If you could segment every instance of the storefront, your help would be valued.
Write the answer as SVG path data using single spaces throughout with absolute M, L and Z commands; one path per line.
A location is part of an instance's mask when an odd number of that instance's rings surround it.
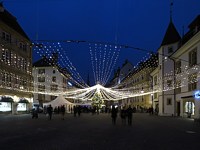
M 15 96 L 11 97 L 13 96 L 6 96 L 2 95 L 4 96 L 0 96 L 0 112 L 5 113 L 12 113 L 14 114 L 22 112 L 22 113 L 24 112 L 28 112 L 30 107 L 30 103 L 31 99 L 20 98 Z
M 195 114 L 195 101 L 194 96 L 184 96 L 186 97 L 181 97 L 182 99 L 182 108 L 183 114 L 182 112 L 183 116 L 183 117 L 187 117 L 190 118 L 194 116 Z

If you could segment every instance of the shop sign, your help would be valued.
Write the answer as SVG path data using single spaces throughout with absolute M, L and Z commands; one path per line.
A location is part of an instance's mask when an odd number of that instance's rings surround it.
M 195 99 L 200 99 L 200 91 L 196 91 L 194 95 L 195 97 Z

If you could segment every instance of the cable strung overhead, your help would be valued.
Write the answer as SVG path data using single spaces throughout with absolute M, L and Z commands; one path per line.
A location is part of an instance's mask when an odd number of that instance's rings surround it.
M 170 88 L 167 84 L 162 87 L 158 85 L 157 87 L 153 89 L 149 86 L 152 83 L 138 84 L 134 84 L 133 73 L 127 76 L 126 80 L 120 84 L 114 86 L 110 88 L 104 87 L 109 79 L 112 71 L 118 59 L 121 49 L 128 48 L 137 50 L 142 51 L 149 54 L 148 58 L 146 57 L 140 62 L 135 67 L 135 72 L 141 71 L 145 72 L 144 66 L 146 70 L 154 68 L 159 65 L 158 63 L 158 59 L 155 54 L 151 51 L 135 47 L 110 43 L 98 42 L 85 41 L 77 40 L 67 40 L 63 41 L 37 41 L 33 46 L 33 50 L 41 57 L 45 55 L 50 58 L 52 57 L 52 53 L 57 53 L 59 56 L 58 64 L 57 65 L 63 68 L 66 68 L 70 75 L 70 79 L 78 86 L 65 92 L 62 88 L 54 92 L 50 91 L 40 92 L 42 91 L 32 91 L 33 93 L 37 93 L 53 95 L 62 95 L 67 98 L 80 100 L 85 101 L 89 101 L 93 99 L 97 92 L 103 100 L 111 100 L 115 101 L 128 98 L 145 95 L 152 94 L 156 92 L 166 91 L 185 86 L 189 83 L 195 82 L 200 75 L 200 66 L 198 65 L 188 69 L 188 66 L 182 66 L 182 73 L 176 74 L 172 69 L 171 74 L 165 74 L 163 78 L 158 78 L 158 83 L 160 83 L 164 80 L 172 79 L 172 76 L 175 76 L 176 80 L 181 82 L 174 83 Z M 67 54 L 67 48 L 70 48 L 66 45 L 70 43 L 78 44 L 82 43 L 86 44 L 84 46 L 88 48 L 90 55 L 91 65 L 93 72 L 95 83 L 95 85 L 91 87 L 88 86 L 82 78 L 75 67 L 70 60 Z M 190 73 L 194 70 L 198 73 L 188 78 L 185 76 Z M 165 56 L 165 62 L 176 58 L 169 58 Z M 34 85 L 39 85 L 39 83 L 34 81 Z M 48 75 L 47 77 L 47 81 L 52 82 L 50 78 L 48 81 Z M 55 65 L 53 62 L 51 65 Z

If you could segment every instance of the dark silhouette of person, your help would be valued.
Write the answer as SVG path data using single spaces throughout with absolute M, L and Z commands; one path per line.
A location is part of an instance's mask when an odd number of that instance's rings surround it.
M 64 105 L 62 105 L 60 111 L 61 111 L 62 119 L 63 120 L 64 120 L 65 112 L 66 110 Z
M 74 111 L 74 117 L 76 117 L 77 111 L 77 107 L 75 105 L 73 109 Z
M 37 119 L 38 117 L 38 112 L 34 107 L 32 110 L 32 119 L 35 118 Z
M 114 126 L 116 123 L 117 114 L 117 110 L 113 104 L 111 111 L 112 123 Z
M 128 123 L 128 125 L 132 125 L 132 116 L 133 110 L 130 105 L 129 106 L 126 111 L 127 111 Z
M 54 108 L 54 113 L 57 114 L 57 107 Z
M 121 110 L 120 114 L 123 126 L 124 125 L 126 124 L 126 111 L 124 107 L 121 109 Z
M 57 114 L 61 113 L 60 112 L 60 107 L 58 106 L 57 110 Z
M 81 110 L 81 106 L 78 106 L 77 109 L 78 115 L 80 118 Z
M 52 119 L 52 115 L 53 109 L 51 105 L 50 104 L 47 108 L 48 118 L 50 121 Z

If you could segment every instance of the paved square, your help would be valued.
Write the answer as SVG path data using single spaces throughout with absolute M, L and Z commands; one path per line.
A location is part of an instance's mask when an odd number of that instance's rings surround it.
M 31 119 L 31 115 L 0 115 L 0 149 L 3 150 L 138 150 L 145 149 L 164 150 L 183 149 L 188 150 L 199 149 L 200 145 L 200 124 L 194 124 L 193 119 L 183 118 L 162 117 L 156 116 L 151 116 L 148 114 L 143 114 L 135 113 L 133 116 L 133 122 L 132 126 L 124 125 L 121 122 L 121 118 L 118 116 L 116 125 L 112 125 L 110 114 L 101 114 L 97 115 L 87 114 L 83 114 L 79 117 L 75 117 L 71 114 L 66 114 L 65 120 L 61 120 L 61 115 L 53 115 L 53 120 L 48 120 L 46 116 L 40 113 L 38 119 Z

